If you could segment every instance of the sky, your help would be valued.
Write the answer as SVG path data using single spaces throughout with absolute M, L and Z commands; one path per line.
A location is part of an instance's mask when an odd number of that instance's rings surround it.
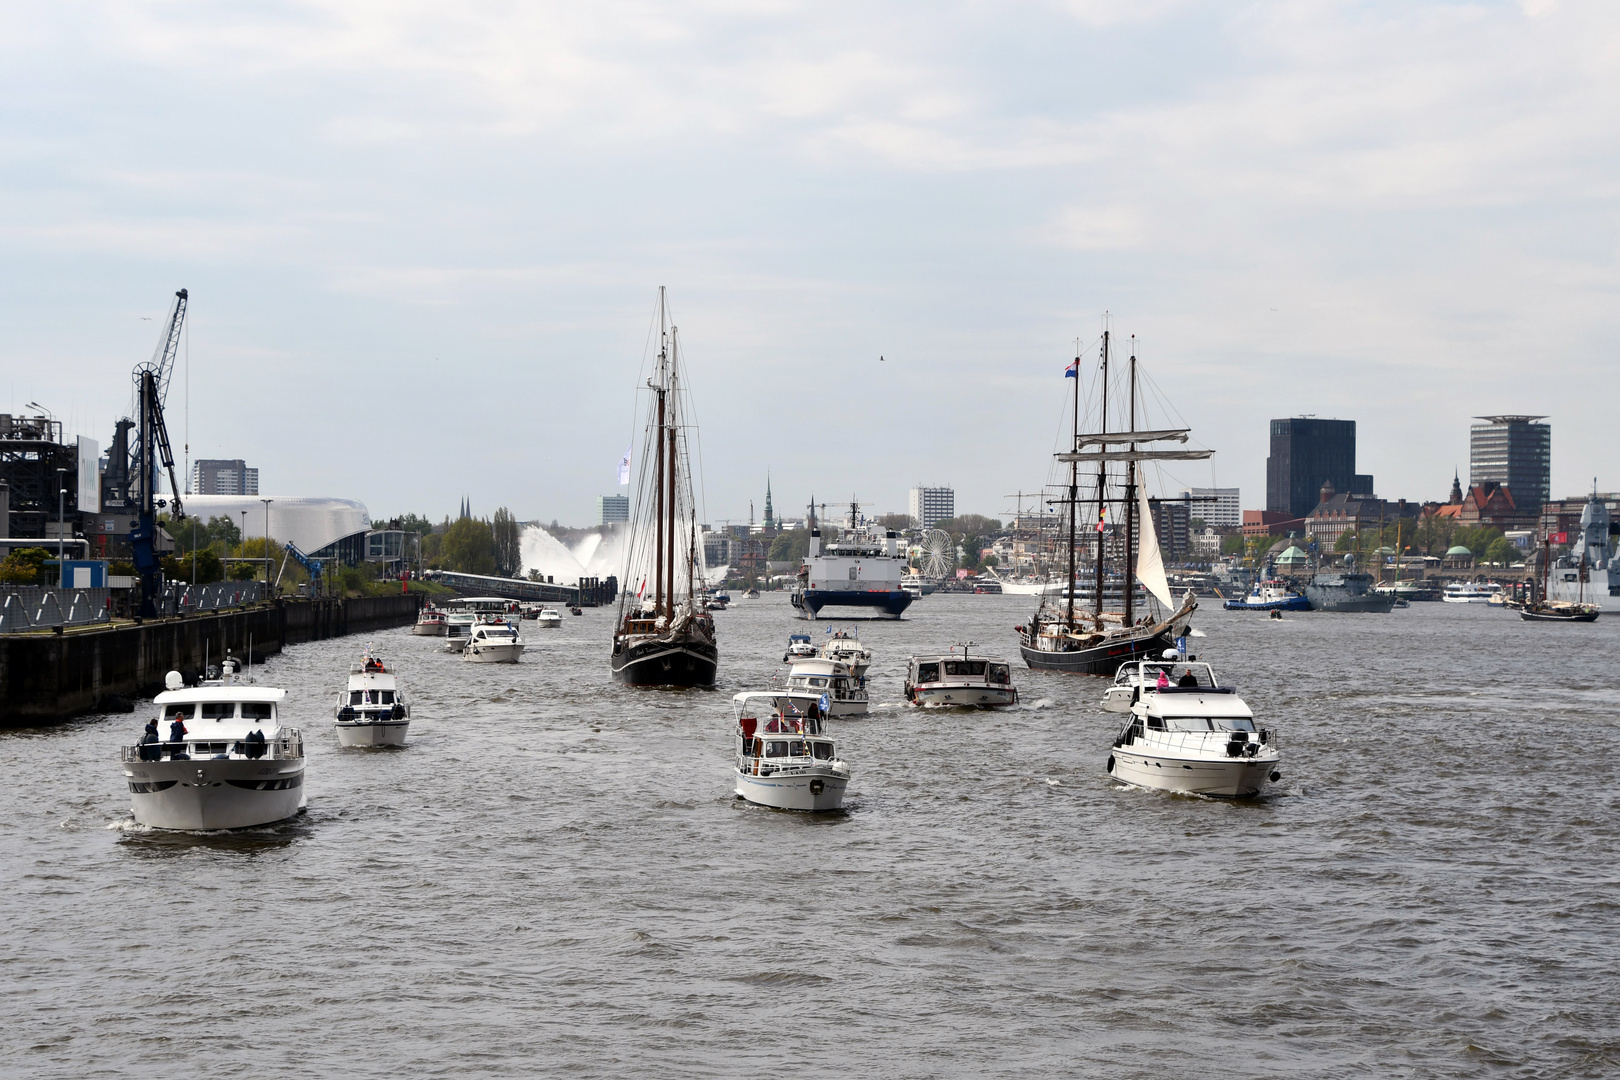
M 519 518 L 588 525 L 642 419 L 637 398 L 659 285 L 680 327 L 701 445 L 703 518 L 713 524 L 761 514 L 768 474 L 778 511 L 857 497 L 873 512 L 903 511 L 913 483 L 953 485 L 959 511 L 1001 515 L 1048 479 L 1069 402 L 1063 368 L 1081 347 L 1090 371 L 1103 322 L 1140 357 L 1149 420 L 1188 424 L 1211 462 L 1179 464 L 1151 484 L 1240 486 L 1244 507 L 1263 507 L 1268 418 L 1306 414 L 1358 420 L 1358 466 L 1387 498 L 1442 499 L 1467 460 L 1470 417 L 1503 412 L 1546 413 L 1553 427 L 1553 495 L 1620 488 L 1613 430 L 1620 369 L 1616 260 L 1620 226 L 1620 10 L 1605 2 L 1096 2 L 479 2 L 64 2 L 0 4 L 0 410 L 42 403 L 76 433 L 107 442 L 178 287 L 192 296 L 184 350 L 167 405 L 171 435 L 190 457 L 239 457 L 259 468 L 263 493 L 360 498 L 376 518 L 510 507 Z

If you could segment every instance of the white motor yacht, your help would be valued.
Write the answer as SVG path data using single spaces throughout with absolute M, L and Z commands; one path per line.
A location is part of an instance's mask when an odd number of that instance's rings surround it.
M 392 669 L 368 650 L 360 662 L 351 667 L 346 691 L 340 692 L 334 711 L 336 732 L 340 746 L 401 746 L 405 743 L 409 722 L 409 710 Z
M 1144 670 L 1137 673 L 1138 700 L 1130 707 L 1130 718 L 1118 737 L 1105 767 L 1111 776 L 1127 784 L 1152 789 L 1217 797 L 1250 797 L 1259 794 L 1266 783 L 1280 780 L 1280 755 L 1269 731 L 1258 729 L 1250 707 L 1230 688 L 1217 686 L 1208 664 L 1190 662 L 1177 665 L 1170 685 L 1159 688 L 1157 672 L 1150 678 Z M 1183 685 L 1183 676 L 1191 673 L 1198 685 Z M 1153 662 L 1137 662 L 1140 668 Z
M 787 684 L 789 692 L 825 697 L 824 712 L 833 717 L 864 715 L 868 712 L 869 701 L 864 678 L 856 678 L 848 665 L 835 661 L 815 657 L 793 661 L 789 669 Z
M 447 613 L 431 607 L 421 609 L 416 623 L 412 630 L 413 634 L 421 636 L 444 636 Z
M 856 678 L 864 678 L 872 658 L 872 654 L 870 650 L 862 646 L 856 633 L 852 631 L 838 630 L 827 635 L 819 651 L 819 655 L 823 658 L 836 661 L 848 665 Z
M 985 707 L 1008 706 L 1017 703 L 1017 692 L 1012 680 L 1010 662 L 998 657 L 980 656 L 969 657 L 965 649 L 960 653 L 913 656 L 909 660 L 904 689 L 906 700 L 919 706 L 974 706 Z
M 850 776 L 849 766 L 839 759 L 815 694 L 748 691 L 732 697 L 737 724 L 735 731 L 735 791 L 738 796 L 756 804 L 780 809 L 826 811 L 840 808 Z
M 463 660 L 478 663 L 517 663 L 527 645 L 519 634 L 515 625 L 508 623 L 481 623 L 475 626 L 462 654 Z
M 561 626 L 563 622 L 562 614 L 555 609 L 548 607 L 540 610 L 536 617 L 538 626 L 542 628 L 556 628 Z
M 446 618 L 444 634 L 446 638 L 445 651 L 462 654 L 470 638 L 474 627 L 478 622 L 478 616 L 472 613 L 460 612 L 448 614 Z
M 1197 662 L 1193 656 L 1183 657 L 1174 650 L 1168 650 L 1163 661 L 1144 661 L 1123 666 L 1116 675 L 1114 683 L 1103 692 L 1102 705 L 1103 711 L 1127 714 L 1140 698 L 1141 680 L 1145 679 L 1150 690 L 1178 687 L 1202 686 L 1208 688 L 1221 689 L 1210 664 Z
M 810 634 L 794 633 L 789 635 L 788 645 L 783 657 L 783 663 L 789 663 L 799 659 L 813 658 L 817 656 L 817 650 L 811 641 Z
M 1445 586 L 1441 598 L 1445 603 L 1490 603 L 1499 590 L 1497 585 L 1489 583 L 1455 582 Z
M 217 830 L 260 826 L 293 817 L 305 806 L 305 753 L 300 730 L 281 723 L 279 708 L 287 693 L 283 689 L 218 681 L 187 688 L 179 671 L 166 675 L 165 690 L 153 700 L 160 713 L 142 743 L 122 748 L 122 768 L 130 789 L 135 820 L 142 825 L 170 830 Z

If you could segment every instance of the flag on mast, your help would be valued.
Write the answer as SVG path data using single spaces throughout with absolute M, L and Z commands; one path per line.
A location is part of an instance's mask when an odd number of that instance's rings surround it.
M 633 443 L 626 450 L 619 464 L 618 471 L 618 485 L 623 486 L 628 485 L 629 481 L 631 454 L 633 447 Z
M 1065 369 L 1064 376 L 1070 378 L 1077 378 L 1080 358 L 1076 357 L 1074 361 Z

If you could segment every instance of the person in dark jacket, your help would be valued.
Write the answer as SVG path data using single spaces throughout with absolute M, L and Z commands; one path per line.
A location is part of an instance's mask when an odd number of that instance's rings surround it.
M 184 738 L 187 732 L 182 712 L 177 711 L 170 725 L 169 742 L 171 759 L 189 759 L 189 755 L 185 753 Z
M 138 740 L 141 760 L 158 760 L 161 753 L 157 745 L 160 741 L 156 718 L 147 721 L 142 737 Z

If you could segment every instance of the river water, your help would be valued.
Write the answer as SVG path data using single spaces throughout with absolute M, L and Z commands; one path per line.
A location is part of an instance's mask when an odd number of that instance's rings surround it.
M 787 633 L 808 628 L 777 593 L 718 614 L 723 684 L 719 692 L 627 691 L 608 680 L 608 610 L 525 632 L 534 647 L 518 666 L 470 666 L 401 629 L 371 639 L 397 665 L 415 706 L 406 750 L 338 749 L 328 706 L 363 638 L 294 646 L 259 670 L 307 730 L 309 810 L 296 822 L 237 834 L 171 835 L 133 827 L 117 754 L 153 709 L 2 735 L 0 1073 L 21 1076 L 710 1076 L 784 1070 L 865 1076 L 1594 1077 L 1620 1075 L 1617 617 L 1583 627 L 1532 625 L 1484 606 L 1421 604 L 1386 615 L 1199 613 L 1192 647 L 1243 694 L 1282 743 L 1284 781 L 1265 799 L 1231 804 L 1124 789 L 1102 772 L 1117 722 L 1098 708 L 1100 680 L 1017 670 L 1023 706 L 1003 713 L 919 713 L 898 705 L 906 655 L 971 640 L 1012 657 L 1027 598 L 935 595 L 917 601 L 902 623 L 861 623 L 877 709 L 832 729 L 854 771 L 846 812 L 814 817 L 750 807 L 731 796 L 729 695 L 778 675 Z

